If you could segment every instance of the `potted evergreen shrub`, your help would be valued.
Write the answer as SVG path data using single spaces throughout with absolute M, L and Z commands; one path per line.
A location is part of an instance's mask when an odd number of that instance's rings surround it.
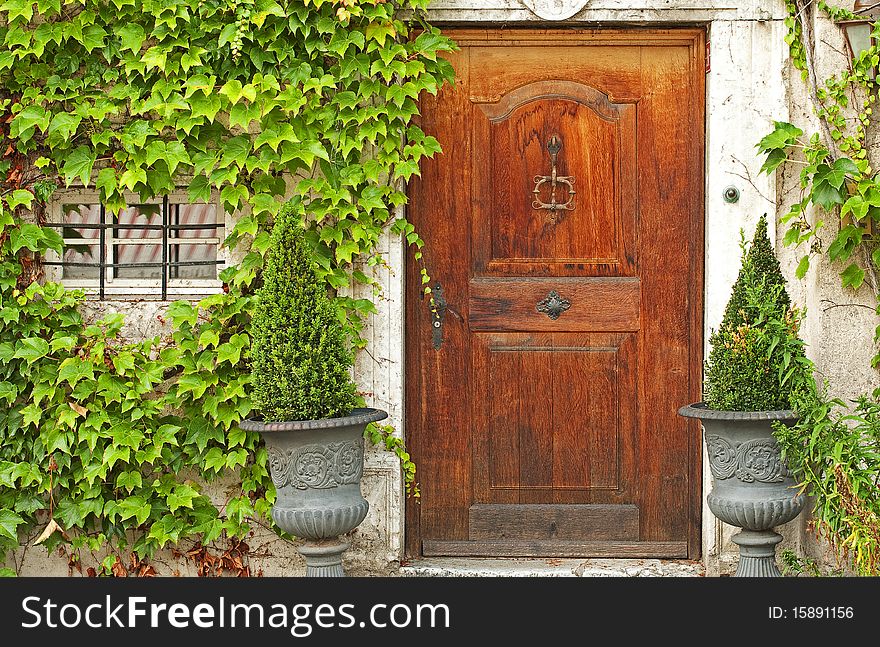
M 713 481 L 712 490 L 707 497 L 708 507 L 720 520 L 743 529 L 732 540 L 740 546 L 740 559 L 735 576 L 782 576 L 775 563 L 775 550 L 782 537 L 771 529 L 795 518 L 804 507 L 805 498 L 786 468 L 773 433 L 774 425 L 792 426 L 797 419 L 795 408 L 800 398 L 815 388 L 811 363 L 805 355 L 803 343 L 798 334 L 803 313 L 792 306 L 783 275 L 768 238 L 766 216 L 761 216 L 751 245 L 742 240 L 742 265 L 719 328 L 710 335 L 711 351 L 705 367 L 704 401 L 682 407 L 679 415 L 701 419 Z
M 360 400 L 351 377 L 353 356 L 336 308 L 315 276 L 311 256 L 297 217 L 286 204 L 275 220 L 251 329 L 251 365 L 254 408 L 259 415 L 241 423 L 242 429 L 259 432 L 267 446 L 271 477 L 278 493 L 271 515 L 281 529 L 307 541 L 297 549 L 306 558 L 307 576 L 343 576 L 342 555 L 349 545 L 338 538 L 361 524 L 369 508 L 360 490 L 364 453 L 364 432 L 367 424 L 387 417 L 387 412 L 371 408 L 357 408 Z

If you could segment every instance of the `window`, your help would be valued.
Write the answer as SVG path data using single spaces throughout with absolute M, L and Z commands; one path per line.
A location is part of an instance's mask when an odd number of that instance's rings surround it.
M 71 287 L 85 288 L 88 293 L 99 298 L 153 297 L 165 300 L 171 295 L 196 295 L 216 292 L 222 286 L 217 277 L 225 262 L 221 246 L 224 236 L 223 212 L 217 203 L 189 203 L 184 195 L 175 195 L 141 204 L 131 195 L 128 206 L 116 216 L 97 201 L 97 194 L 76 191 L 57 200 L 53 206 L 49 225 L 57 228 L 65 241 L 64 257 L 53 256 L 44 263 L 51 272 L 51 278 Z

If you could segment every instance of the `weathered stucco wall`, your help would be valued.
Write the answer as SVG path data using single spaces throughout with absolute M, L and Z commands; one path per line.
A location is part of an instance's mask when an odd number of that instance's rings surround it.
M 761 163 L 755 145 L 777 120 L 812 123 L 808 98 L 799 75 L 788 68 L 784 26 L 785 8 L 781 0 L 529 0 L 435 0 L 428 14 L 436 23 L 476 23 L 508 26 L 554 24 L 618 27 L 632 25 L 705 25 L 711 45 L 711 70 L 707 73 L 705 339 L 718 324 L 738 270 L 740 229 L 750 236 L 761 213 L 782 214 L 797 197 L 797 173 L 775 177 L 759 174 Z M 874 350 L 870 339 L 878 319 L 871 309 L 875 297 L 869 288 L 853 294 L 842 290 L 835 269 L 816 261 L 804 281 L 793 278 L 800 252 L 776 246 L 795 301 L 807 307 L 809 313 L 803 333 L 811 355 L 837 395 L 849 398 L 880 384 L 869 363 Z M 372 405 L 387 409 L 397 433 L 403 433 L 403 284 L 404 252 L 400 240 L 389 235 L 383 241 L 388 267 L 376 269 L 383 291 L 367 334 L 370 344 L 357 363 L 357 379 Z M 352 534 L 353 546 L 346 557 L 350 573 L 393 573 L 402 554 L 404 497 L 399 464 L 391 453 L 373 448 L 367 454 L 363 491 L 371 506 L 367 520 Z M 251 561 L 252 571 L 272 575 L 300 575 L 305 568 L 292 546 L 259 527 L 250 543 L 257 554 Z M 738 551 L 729 540 L 736 529 L 721 524 L 703 507 L 703 555 L 707 575 L 730 573 Z M 161 303 L 113 303 L 107 305 L 128 313 L 127 335 L 134 337 L 161 334 Z M 825 548 L 807 528 L 807 515 L 785 526 L 785 545 L 816 556 L 827 556 Z M 46 560 L 44 550 L 29 549 L 24 572 L 31 574 L 67 573 L 66 559 Z M 192 566 L 166 552 L 157 561 L 166 573 L 192 573 Z M 832 43 L 842 52 L 842 40 L 834 25 L 819 19 L 816 38 Z M 841 53 L 829 48 L 817 64 L 826 71 L 841 64 Z M 724 202 L 723 192 L 729 186 L 737 187 L 741 197 L 735 204 Z M 216 482 L 207 489 L 218 500 L 224 496 L 224 485 Z M 704 459 L 703 494 L 711 487 L 708 463 Z
M 877 289 L 867 282 L 857 291 L 842 287 L 839 274 L 846 264 L 831 264 L 826 255 L 812 255 L 810 269 L 802 281 L 794 277 L 795 266 L 806 250 L 779 249 L 779 256 L 790 283 L 790 290 L 794 300 L 808 309 L 803 336 L 808 345 L 808 353 L 833 396 L 849 401 L 880 386 L 880 373 L 871 367 L 871 359 L 877 350 L 872 338 L 876 327 L 880 321 L 875 313 Z M 841 30 L 818 11 L 812 21 L 816 44 L 816 73 L 820 83 L 848 66 L 848 56 Z M 786 71 L 786 90 L 791 122 L 802 128 L 807 136 L 820 130 L 807 87 L 796 70 L 788 67 Z M 800 520 L 805 529 L 800 544 L 802 553 L 818 560 L 829 569 L 840 568 L 826 543 L 817 538 L 808 515 L 804 514 Z M 800 199 L 799 167 L 791 166 L 778 176 L 779 216 L 786 214 L 790 205 Z M 809 217 L 812 224 L 822 219 L 826 224 L 820 231 L 821 248 L 825 251 L 838 232 L 837 218 L 811 210 Z M 878 134 L 875 127 L 867 132 L 876 141 Z M 838 1 L 838 5 L 852 8 L 852 2 Z M 871 152 L 871 157 L 876 169 L 877 153 Z M 785 228 L 781 225 L 778 236 L 784 235 Z

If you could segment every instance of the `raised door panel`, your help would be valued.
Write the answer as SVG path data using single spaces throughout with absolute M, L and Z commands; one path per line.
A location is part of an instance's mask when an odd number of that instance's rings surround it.
M 531 276 L 633 275 L 636 262 L 632 215 L 637 211 L 636 106 L 631 103 L 615 103 L 591 86 L 569 81 L 539 81 L 511 89 L 496 103 L 477 103 L 473 109 L 474 271 L 476 275 Z
M 472 432 L 474 437 L 475 503 L 617 503 L 635 498 L 633 455 L 636 442 L 636 386 L 638 338 L 634 333 L 488 333 L 474 335 L 473 398 Z

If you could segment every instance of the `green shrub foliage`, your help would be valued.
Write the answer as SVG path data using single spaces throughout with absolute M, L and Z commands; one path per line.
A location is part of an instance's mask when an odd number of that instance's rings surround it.
M 796 395 L 810 388 L 812 381 L 811 365 L 804 352 L 804 345 L 798 334 L 803 313 L 792 307 L 784 279 L 768 238 L 766 216 L 761 216 L 751 244 L 742 243 L 742 264 L 720 326 L 709 338 L 712 347 L 705 371 L 704 398 L 711 409 L 741 411 L 793 409 Z
M 253 402 L 265 421 L 306 420 L 348 415 L 358 399 L 350 374 L 353 362 L 337 309 L 316 277 L 311 257 L 300 226 L 291 208 L 283 208 L 279 214 L 273 228 L 261 287 L 257 293 L 257 306 L 251 323 Z

